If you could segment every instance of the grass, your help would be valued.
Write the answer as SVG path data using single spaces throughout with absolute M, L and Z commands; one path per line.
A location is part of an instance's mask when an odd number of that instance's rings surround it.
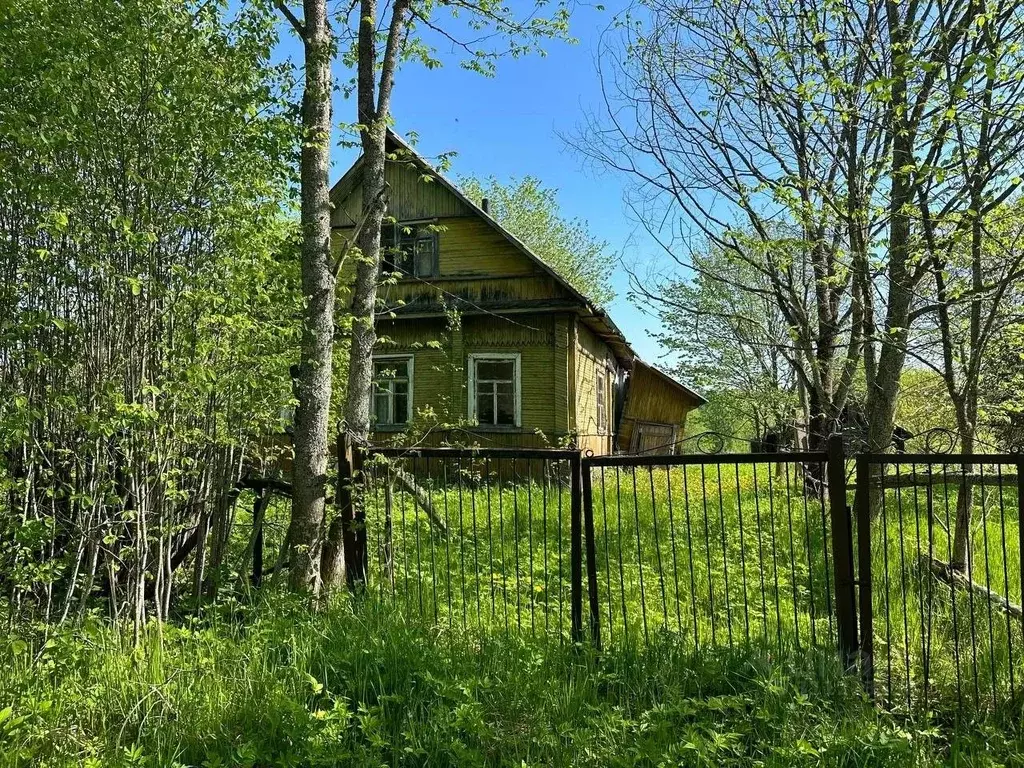
M 801 467 L 788 464 L 725 464 L 707 466 L 594 468 L 592 472 L 598 610 L 605 647 L 624 648 L 649 644 L 667 633 L 688 650 L 772 648 L 776 653 L 837 648 L 830 515 L 818 496 L 804 493 Z M 376 484 L 367 504 L 374 586 L 380 596 L 393 598 L 405 616 L 463 632 L 568 636 L 570 590 L 570 500 L 566 468 L 519 461 L 514 472 L 468 461 L 465 466 L 412 467 L 449 532 L 441 537 L 409 495 L 397 489 L 391 502 L 390 528 L 380 482 Z M 931 490 L 890 489 L 872 528 L 872 571 L 876 691 L 891 706 L 914 710 L 934 708 L 959 715 L 1002 708 L 1020 709 L 1024 651 L 1020 625 L 974 594 L 950 589 L 918 564 L 922 553 L 948 560 L 950 510 L 956 511 L 956 484 Z M 1020 557 L 1015 488 L 976 494 L 972 543 L 975 580 L 1013 599 L 1020 595 Z
M 1024 637 L 1021 620 L 999 610 L 996 603 L 966 589 L 953 590 L 922 564 L 922 557 L 948 562 L 952 559 L 952 537 L 960 488 L 957 483 L 959 468 L 949 467 L 950 483 L 924 488 L 888 489 L 872 529 L 872 601 L 874 621 L 876 690 L 894 707 L 938 706 L 956 711 L 1020 707 L 1024 667 Z M 1013 482 L 973 493 L 969 576 L 974 582 L 1019 605 L 1022 594 L 1017 488 Z M 924 480 L 928 467 L 890 467 L 890 479 L 907 479 L 915 473 Z M 981 472 L 995 478 L 1003 467 L 981 467 Z M 941 463 L 931 468 L 936 475 L 944 473 Z
M 953 591 L 916 564 L 921 553 L 948 560 L 949 513 L 956 508 L 957 486 L 890 490 L 871 529 L 876 692 L 885 709 L 868 701 L 858 678 L 837 668 L 829 519 L 819 500 L 802 492 L 802 473 L 784 465 L 592 470 L 597 596 L 604 652 L 569 642 L 571 496 L 564 468 L 522 465 L 494 474 L 479 464 L 417 474 L 448 531 L 442 537 L 406 492 L 396 488 L 389 509 L 379 483 L 367 500 L 372 587 L 354 611 L 347 600 L 315 614 L 269 589 L 251 605 L 226 599 L 197 619 L 147 626 L 137 647 L 130 632 L 93 617 L 77 630 L 17 625 L 0 645 L 0 766 L 631 765 L 899 766 L 1024 764 L 1024 732 L 1021 728 L 1022 628 L 976 595 Z M 1016 491 L 1006 489 L 975 497 L 972 578 L 1011 599 L 1021 596 Z
M 408 622 L 373 599 L 354 613 L 343 605 L 317 615 L 279 598 L 273 604 L 212 616 L 187 626 L 150 625 L 137 648 L 117 628 L 94 622 L 81 629 L 44 637 L 26 630 L 0 641 L 5 662 L 0 672 L 0 766 L 314 766 L 318 765 L 699 766 L 863 766 L 998 765 L 1018 759 L 1024 746 L 1019 731 L 985 728 L 942 730 L 927 722 L 896 721 L 866 703 L 855 681 L 839 671 L 830 655 L 765 653 L 749 649 L 707 649 L 697 652 L 665 637 L 643 647 L 620 648 L 601 657 L 550 638 L 485 633 L 476 637 Z
M 778 648 L 835 647 L 829 522 L 819 501 L 803 495 L 794 466 L 753 466 L 593 469 L 593 502 L 597 575 L 597 597 L 604 644 L 631 646 L 667 632 L 679 635 L 692 650 L 768 642 Z M 379 483 L 368 503 L 368 524 L 374 585 L 381 595 L 391 594 L 408 614 L 464 631 L 488 629 L 567 635 L 569 627 L 570 579 L 570 498 L 567 476 L 556 470 L 495 479 L 479 466 L 442 477 L 437 473 L 416 473 L 449 531 L 442 537 L 409 495 L 396 490 L 391 504 L 390 525 Z

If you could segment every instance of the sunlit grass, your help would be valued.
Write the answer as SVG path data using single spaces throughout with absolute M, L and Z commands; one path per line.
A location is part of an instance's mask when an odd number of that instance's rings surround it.
M 842 673 L 831 654 L 811 652 L 777 654 L 752 649 L 692 649 L 671 636 L 601 654 L 548 637 L 428 628 L 370 597 L 354 612 L 344 603 L 317 613 L 275 594 L 271 603 L 221 611 L 184 626 L 150 624 L 135 647 L 130 632 L 97 621 L 77 630 L 45 634 L 24 629 L 0 642 L 0 766 L 452 766 L 661 766 L 835 765 L 870 766 L 1012 763 L 1022 752 L 1018 726 L 939 728 L 931 721 L 897 723 L 866 701 L 855 679 Z
M 665 467 L 594 467 L 592 473 L 598 619 L 604 647 L 642 645 L 667 632 L 689 649 L 746 647 L 837 650 L 831 516 L 818 487 L 805 479 L 810 467 L 782 462 L 758 465 L 734 463 Z M 570 626 L 570 488 L 565 466 L 530 467 L 522 461 L 514 474 L 476 465 L 421 473 L 421 480 L 449 531 L 442 537 L 408 494 L 396 489 L 392 499 L 390 537 L 380 488 L 367 500 L 374 591 L 393 598 L 407 616 L 462 631 L 546 634 L 567 638 Z M 957 490 L 955 483 L 948 487 L 890 489 L 871 527 L 876 691 L 891 706 L 918 709 L 933 706 L 956 711 L 993 708 L 1014 699 L 1024 680 L 1022 624 L 971 592 L 953 591 L 921 565 L 922 555 L 948 561 Z M 1016 489 L 975 493 L 972 579 L 1016 602 L 1022 595 Z M 590 612 L 584 578 L 584 621 Z

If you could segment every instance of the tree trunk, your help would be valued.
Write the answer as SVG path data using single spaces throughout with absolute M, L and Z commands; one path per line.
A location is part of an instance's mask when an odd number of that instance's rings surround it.
M 362 134 L 363 156 L 362 191 L 364 203 L 369 209 L 363 211 L 365 223 L 357 242 L 360 253 L 352 290 L 352 328 L 345 412 L 346 429 L 358 441 L 365 441 L 369 433 L 371 387 L 372 383 L 372 354 L 376 339 L 374 320 L 380 268 L 380 254 L 381 232 L 386 204 L 384 197 L 385 172 L 385 126 L 382 121 L 368 127 Z
M 970 550 L 974 487 L 966 478 L 976 469 L 973 464 L 963 463 L 961 467 L 961 481 L 958 485 L 955 526 L 953 536 L 950 569 L 970 575 Z M 964 419 L 959 426 L 961 433 L 961 453 L 965 455 L 974 452 L 974 435 L 973 424 Z
M 294 433 L 294 457 L 292 509 L 288 538 L 290 567 L 289 584 L 294 591 L 314 593 L 318 590 L 320 545 L 325 508 L 330 398 L 332 387 L 335 287 L 330 248 L 331 225 L 330 221 L 329 176 L 332 83 L 331 62 L 333 47 L 325 0 L 305 0 L 305 79 L 302 108 L 303 138 L 301 153 L 301 218 L 303 234 L 301 252 L 302 289 L 305 301 L 304 323 L 297 383 L 297 406 Z
M 321 570 L 321 578 L 325 591 L 330 591 L 340 586 L 345 580 L 345 569 L 343 537 L 343 521 L 340 516 L 335 518 L 331 522 L 324 546 L 320 564 Z
M 357 444 L 365 443 L 369 435 L 372 376 L 372 354 L 376 339 L 374 323 L 380 267 L 381 228 L 387 207 L 385 173 L 387 124 L 390 117 L 390 103 L 395 74 L 410 7 L 410 0 L 394 0 L 386 40 L 378 67 L 377 0 L 360 0 L 357 63 L 357 104 L 362 150 L 362 227 L 358 232 L 356 243 L 359 251 L 354 282 L 351 287 L 351 310 L 352 324 L 346 397 L 344 412 L 345 428 Z M 344 524 L 330 527 L 329 543 L 332 553 L 341 552 Z M 332 565 L 327 569 L 333 582 L 326 587 L 332 589 L 345 571 Z M 353 504 L 362 503 L 354 489 Z
M 394 0 L 386 40 L 378 66 L 377 0 L 360 0 L 360 24 L 358 33 L 357 80 L 357 103 L 363 163 L 361 180 L 363 224 L 357 239 L 360 256 L 352 289 L 352 331 L 345 413 L 346 428 L 357 443 L 365 441 L 369 432 L 370 389 L 372 381 L 372 351 L 376 340 L 374 322 L 380 267 L 381 226 L 387 208 L 385 174 L 385 141 L 395 74 L 406 29 L 411 0 Z
M 914 279 L 912 271 L 911 220 L 909 211 L 914 199 L 914 187 L 910 169 L 914 167 L 914 132 L 908 102 L 908 64 L 903 57 L 894 57 L 890 89 L 889 116 L 891 121 L 892 143 L 890 166 L 889 237 L 888 247 L 889 273 L 889 292 L 876 369 L 868 385 L 865 411 L 868 422 L 867 451 L 883 452 L 891 442 L 901 377 L 905 362 Z M 897 51 L 906 49 L 908 31 L 902 18 L 900 4 L 894 0 L 885 2 L 890 50 Z
M 373 348 L 376 342 L 375 315 L 380 267 L 381 230 L 386 209 L 385 190 L 385 125 L 382 120 L 368 125 L 362 134 L 363 158 L 362 190 L 363 200 L 363 225 L 358 235 L 357 244 L 360 254 L 356 264 L 356 275 L 351 291 L 351 334 L 346 399 L 344 412 L 346 429 L 356 444 L 364 444 L 369 438 Z M 340 586 L 346 574 L 343 559 L 344 521 L 337 519 L 330 525 L 325 546 L 325 556 L 330 560 L 321 564 L 321 574 L 325 591 L 330 591 Z M 362 503 L 354 486 L 353 504 Z

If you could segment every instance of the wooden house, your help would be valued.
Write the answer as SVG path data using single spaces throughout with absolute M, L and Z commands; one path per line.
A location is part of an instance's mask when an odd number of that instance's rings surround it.
M 702 396 L 640 360 L 608 314 L 574 287 L 488 214 L 487 201 L 472 201 L 399 138 L 389 134 L 387 171 L 389 223 L 385 225 L 385 271 L 393 277 L 381 286 L 377 352 L 374 357 L 374 441 L 403 440 L 410 430 L 421 444 L 475 444 L 492 447 L 539 447 L 569 443 L 598 454 L 658 449 L 667 453 L 681 436 L 687 413 L 704 402 Z M 332 189 L 333 226 L 337 248 L 361 217 L 360 159 Z

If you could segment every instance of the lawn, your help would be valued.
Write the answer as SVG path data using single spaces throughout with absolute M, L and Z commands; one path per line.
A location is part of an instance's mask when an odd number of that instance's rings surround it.
M 831 655 L 758 652 L 753 649 L 692 649 L 661 636 L 646 646 L 622 647 L 598 657 L 590 650 L 523 633 L 464 633 L 411 622 L 371 597 L 353 612 L 347 600 L 316 614 L 277 595 L 271 605 L 225 606 L 197 621 L 148 627 L 136 648 L 129 633 L 92 619 L 79 630 L 45 634 L 22 630 L 0 641 L 0 765 L 7 766 L 499 766 L 800 766 L 804 765 L 871 766 L 996 765 L 1018 761 L 1024 746 L 1017 726 L 942 727 L 930 720 L 898 721 L 867 703 L 856 681 L 838 670 Z
M 878 696 L 897 708 L 934 707 L 961 712 L 1020 706 L 1021 684 L 1024 680 L 1024 636 L 1020 617 L 1000 608 L 1000 602 L 1021 605 L 1020 531 L 1015 470 L 1007 482 L 973 491 L 969 556 L 971 581 L 1001 599 L 987 599 L 977 590 L 953 589 L 928 568 L 929 561 L 951 562 L 958 496 L 963 492 L 960 466 L 937 463 L 930 467 L 919 465 L 892 465 L 887 469 L 890 481 L 918 480 L 923 484 L 919 488 L 898 487 L 886 491 L 872 529 L 872 599 L 875 651 L 875 686 Z M 979 465 L 974 473 L 991 480 L 1011 474 L 1005 465 Z M 929 477 L 949 482 L 928 484 Z
M 889 491 L 872 525 L 876 702 L 869 700 L 858 676 L 841 670 L 835 644 L 830 520 L 818 497 L 804 493 L 802 468 L 787 464 L 592 469 L 597 604 L 604 650 L 570 641 L 570 487 L 564 465 L 523 464 L 499 470 L 482 461 L 448 466 L 408 466 L 429 499 L 435 523 L 402 485 L 373 484 L 366 498 L 371 565 L 370 589 L 354 603 L 346 596 L 316 612 L 270 587 L 146 629 L 135 647 L 131 631 L 91 617 L 78 629 L 15 625 L 0 647 L 0 766 L 626 765 L 1002 765 L 1024 761 L 1020 711 L 1020 627 L 976 596 L 957 594 L 915 565 L 919 553 L 945 554 L 957 487 Z M 1018 599 L 1020 571 L 1012 491 L 978 494 L 972 547 L 976 578 Z
M 782 462 L 756 465 L 732 463 L 668 467 L 593 467 L 592 474 L 598 616 L 605 648 L 646 646 L 666 634 L 687 650 L 762 648 L 778 652 L 837 649 L 831 519 L 818 491 L 804 492 L 805 466 Z M 367 500 L 372 589 L 427 625 L 468 631 L 568 638 L 570 593 L 570 493 L 566 466 L 520 461 L 514 467 L 462 461 L 405 465 L 428 495 L 446 534 L 428 520 L 412 494 L 397 486 L 389 495 L 380 468 Z M 920 564 L 923 555 L 949 561 L 949 531 L 959 489 L 955 484 L 889 489 L 871 528 L 876 693 L 891 707 L 962 712 L 1019 706 L 1017 691 L 1024 678 L 1022 624 L 973 592 L 951 589 Z M 1014 601 L 1020 598 L 1020 555 L 1016 489 L 1004 486 L 973 494 L 972 580 Z M 913 470 L 889 467 L 890 478 Z

